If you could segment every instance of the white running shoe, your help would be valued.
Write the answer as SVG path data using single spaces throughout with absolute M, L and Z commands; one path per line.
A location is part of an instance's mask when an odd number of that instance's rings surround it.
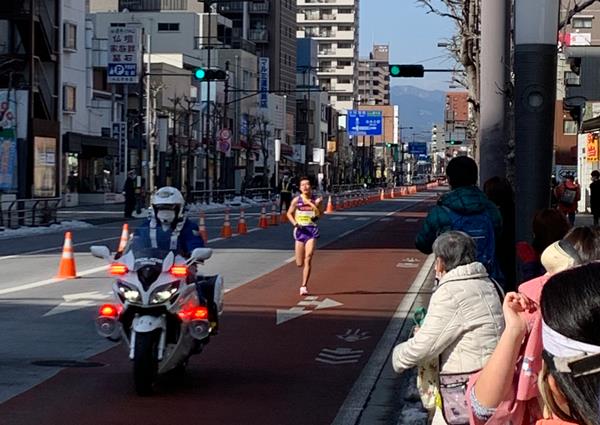
M 300 289 L 300 295 L 308 295 L 308 291 L 306 286 L 301 286 Z

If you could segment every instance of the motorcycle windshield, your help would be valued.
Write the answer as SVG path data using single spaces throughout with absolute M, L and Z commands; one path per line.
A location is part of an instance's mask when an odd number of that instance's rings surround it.
M 169 254 L 169 250 L 165 250 L 157 248 L 153 248 L 144 238 L 134 237 L 129 251 L 133 256 L 135 260 L 134 265 L 134 271 L 138 271 L 141 267 L 152 265 L 162 265 L 164 259 Z

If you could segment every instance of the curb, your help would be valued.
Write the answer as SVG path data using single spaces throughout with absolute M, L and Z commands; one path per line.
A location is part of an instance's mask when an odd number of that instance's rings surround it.
M 399 336 L 408 319 L 416 300 L 426 282 L 434 264 L 434 257 L 432 253 L 425 261 L 407 293 L 398 306 L 387 327 L 365 367 L 357 379 L 333 421 L 331 425 L 352 425 L 357 424 L 371 394 L 384 367 L 392 349 L 396 343 Z

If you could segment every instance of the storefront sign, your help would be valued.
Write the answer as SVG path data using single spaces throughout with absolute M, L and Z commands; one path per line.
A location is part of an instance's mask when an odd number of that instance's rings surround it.
M 17 190 L 17 152 L 15 135 L 13 130 L 0 131 L 0 190 L 5 191 Z
M 56 139 L 48 137 L 34 137 L 34 180 L 33 195 L 37 197 L 51 197 L 55 195 L 56 191 Z
M 260 96 L 259 100 L 259 104 L 260 108 L 268 108 L 269 74 L 269 57 L 261 57 L 259 60 L 259 77 L 260 75 L 259 84 Z
M 230 130 L 224 128 L 219 131 L 217 143 L 217 151 L 221 152 L 229 156 L 231 150 L 232 134 Z
M 592 133 L 587 135 L 587 141 L 586 152 L 587 160 L 591 162 L 599 161 L 598 151 L 599 137 L 598 133 Z
M 111 24 L 108 35 L 108 52 L 107 75 L 107 83 L 120 84 L 138 83 L 141 66 L 141 28 L 136 24 Z

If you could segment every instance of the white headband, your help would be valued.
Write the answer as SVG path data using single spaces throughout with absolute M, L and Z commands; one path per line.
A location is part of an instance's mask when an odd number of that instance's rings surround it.
M 585 343 L 571 339 L 557 332 L 551 328 L 543 321 L 542 324 L 542 338 L 544 350 L 556 357 L 563 358 L 567 358 L 579 356 L 587 354 L 596 354 L 600 353 L 600 346 Z

